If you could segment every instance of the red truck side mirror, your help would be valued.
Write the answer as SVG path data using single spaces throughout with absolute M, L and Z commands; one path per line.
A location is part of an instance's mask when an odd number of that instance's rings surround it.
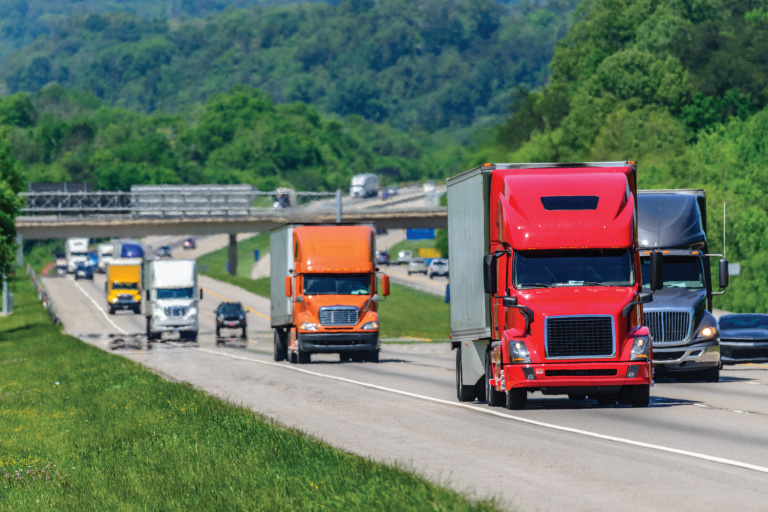
M 390 285 L 389 276 L 385 274 L 385 275 L 382 276 L 382 295 L 385 296 L 389 296 L 390 292 Z
M 287 297 L 291 297 L 292 295 L 292 290 L 291 277 L 286 275 L 285 280 L 285 296 Z

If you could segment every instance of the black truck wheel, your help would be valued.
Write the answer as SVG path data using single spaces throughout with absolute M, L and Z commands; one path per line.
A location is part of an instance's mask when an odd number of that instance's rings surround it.
M 380 352 L 379 348 L 374 350 L 368 351 L 365 357 L 366 361 L 368 362 L 375 363 L 379 363 L 380 357 Z
M 494 407 L 504 406 L 505 401 L 505 393 L 497 390 L 490 385 L 490 380 L 493 376 L 491 357 L 491 352 L 487 350 L 486 354 L 485 377 L 484 375 L 486 402 L 489 406 Z
M 296 358 L 297 364 L 309 364 L 311 361 L 311 354 L 301 350 L 299 345 L 297 348 L 296 354 Z
M 719 365 L 714 367 L 698 371 L 698 377 L 705 382 L 719 382 L 720 373 L 720 369 Z
M 279 362 L 287 359 L 287 346 L 285 338 L 285 332 L 281 329 L 274 329 L 274 360 Z
M 527 391 L 525 388 L 511 388 L 506 394 L 506 405 L 507 409 L 512 410 L 521 410 L 525 408 L 528 400 Z
M 462 369 L 461 348 L 459 347 L 456 352 L 456 381 L 457 397 L 460 402 L 470 402 L 474 400 L 475 396 L 475 385 L 463 385 L 462 380 Z

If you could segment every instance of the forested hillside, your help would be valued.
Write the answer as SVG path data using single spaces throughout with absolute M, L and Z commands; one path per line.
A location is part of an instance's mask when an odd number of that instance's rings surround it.
M 203 19 L 172 19 L 138 16 L 125 13 L 78 14 L 60 19 L 32 43 L 4 57 L 0 78 L 7 94 L 37 91 L 50 82 L 93 92 L 108 104 L 145 112 L 177 113 L 191 103 L 203 102 L 213 93 L 227 91 L 232 84 L 249 85 L 269 93 L 276 103 L 301 101 L 315 105 L 319 110 L 344 116 L 353 114 L 402 129 L 418 126 L 431 130 L 481 124 L 503 119 L 516 87 L 528 89 L 544 85 L 549 74 L 548 64 L 556 41 L 566 33 L 576 0 L 521 0 L 509 4 L 486 0 L 345 0 L 336 5 L 325 3 L 308 3 L 268 8 L 230 9 Z M 154 11 L 139 1 L 136 8 L 150 14 Z
M 183 115 L 148 115 L 105 105 L 91 93 L 74 91 L 52 84 L 32 96 L 22 93 L 0 99 L 0 131 L 10 144 L 10 153 L 25 167 L 27 180 L 88 182 L 99 190 L 126 190 L 134 183 L 252 183 L 265 190 L 285 185 L 302 190 L 347 188 L 352 174 L 387 168 L 386 180 L 397 181 L 443 176 L 460 165 L 463 158 L 462 148 L 452 148 L 449 140 L 440 140 L 422 132 L 403 133 L 358 117 L 347 118 L 343 122 L 323 118 L 314 107 L 299 102 L 277 105 L 263 92 L 244 86 L 236 86 L 230 92 L 212 95 L 205 104 L 192 107 Z
M 709 197 L 709 237 L 712 251 L 722 250 L 722 202 L 728 201 L 726 256 L 733 262 L 742 262 L 742 275 L 732 280 L 732 287 L 715 305 L 740 311 L 768 311 L 768 258 L 768 88 L 768 51 L 768 1 L 706 0 L 647 1 L 626 0 L 585 0 L 578 11 L 581 18 L 558 45 L 552 63 L 552 81 L 542 90 L 518 97 L 517 110 L 497 132 L 497 143 L 476 154 L 472 160 L 499 159 L 505 161 L 639 160 L 639 180 L 643 188 L 706 188 Z

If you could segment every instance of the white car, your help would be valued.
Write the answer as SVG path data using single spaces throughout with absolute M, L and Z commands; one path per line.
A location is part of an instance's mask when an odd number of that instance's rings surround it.
M 408 268 L 407 272 L 409 276 L 414 273 L 422 273 L 427 274 L 427 268 L 426 261 L 422 258 L 412 258 L 408 264 Z
M 427 273 L 430 279 L 432 279 L 436 276 L 441 276 L 448 277 L 449 273 L 449 267 L 448 260 L 440 258 L 435 258 L 430 262 Z
M 396 263 L 399 265 L 402 264 L 408 264 L 411 260 L 413 256 L 412 251 L 408 250 L 402 250 L 398 252 L 398 258 Z
M 423 189 L 425 194 L 428 194 L 435 193 L 436 189 L 436 185 L 433 181 L 429 181 L 424 184 Z

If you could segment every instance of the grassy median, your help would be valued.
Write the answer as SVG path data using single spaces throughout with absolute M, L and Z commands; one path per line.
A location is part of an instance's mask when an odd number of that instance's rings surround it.
M 458 494 L 429 483 L 405 471 L 372 462 L 312 440 L 295 431 L 276 426 L 249 411 L 213 398 L 186 385 L 168 382 L 127 359 L 107 353 L 63 334 L 51 324 L 26 278 L 17 283 L 15 314 L 0 320 L 0 442 L 0 509 L 18 511 L 47 509 L 60 511 L 107 510 L 276 510 L 494 510 L 491 502 L 471 503 Z

